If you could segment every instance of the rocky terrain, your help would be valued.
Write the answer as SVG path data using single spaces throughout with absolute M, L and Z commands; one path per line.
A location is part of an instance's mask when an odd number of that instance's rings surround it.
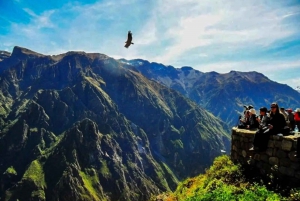
M 141 73 L 148 78 L 156 81 L 179 92 L 196 103 L 214 114 L 225 122 L 231 127 L 236 125 L 238 121 L 238 117 L 244 109 L 242 105 L 253 105 L 257 110 L 263 106 L 269 107 L 272 102 L 277 102 L 280 107 L 289 108 L 296 108 L 300 106 L 300 94 L 295 90 L 287 85 L 281 84 L 273 81 L 261 73 L 252 71 L 246 72 L 231 71 L 228 73 L 218 73 L 213 71 L 205 73 L 186 66 L 180 68 L 176 68 L 157 63 L 139 59 L 131 60 L 120 59 L 128 69 L 132 69 Z
M 73 52 L 53 56 L 43 55 L 25 48 L 15 47 L 12 53 L 1 52 L 0 63 L 0 200 L 140 200 L 147 200 L 153 195 L 175 188 L 179 180 L 199 174 L 210 165 L 215 157 L 221 154 L 221 149 L 229 151 L 229 127 L 215 116 L 178 92 L 145 77 L 133 69 L 128 69 L 125 64 L 102 54 L 95 53 Z

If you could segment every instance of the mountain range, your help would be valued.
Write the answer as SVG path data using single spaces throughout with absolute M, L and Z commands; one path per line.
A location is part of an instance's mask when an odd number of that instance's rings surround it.
M 281 84 L 271 80 L 261 73 L 253 71 L 247 72 L 232 71 L 223 74 L 212 71 L 206 73 L 196 70 L 191 67 L 185 66 L 180 68 L 176 68 L 172 66 L 166 66 L 162 64 L 139 59 L 130 60 L 120 59 L 119 61 L 123 62 L 127 68 L 139 72 L 148 78 L 162 84 L 179 92 L 199 105 L 206 109 L 225 122 L 231 127 L 236 125 L 238 122 L 238 117 L 244 109 L 242 105 L 253 105 L 257 111 L 258 115 L 258 109 L 263 106 L 268 108 L 272 102 L 277 102 L 280 107 L 289 108 L 295 108 L 300 107 L 300 95 L 296 90 L 285 84 Z
M 294 89 L 300 93 L 300 86 L 298 86 Z
M 15 46 L 12 53 L 0 51 L 0 200 L 141 200 L 145 200 L 163 191 L 174 190 L 179 180 L 202 173 L 223 150 L 230 151 L 230 126 L 185 96 L 184 90 L 178 91 L 152 80 L 133 66 L 100 53 L 70 52 L 57 55 L 44 55 L 25 48 Z M 200 72 L 187 68 L 186 70 L 201 74 Z M 178 89 L 183 85 L 177 84 Z

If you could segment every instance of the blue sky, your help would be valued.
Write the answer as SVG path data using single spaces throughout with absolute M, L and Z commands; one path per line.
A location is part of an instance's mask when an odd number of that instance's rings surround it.
M 190 66 L 203 72 L 215 71 L 221 73 L 225 73 L 231 70 L 244 71 L 258 71 L 275 81 L 295 87 L 300 85 L 300 0 L 294 0 L 204 0 L 80 0 L 76 1 L 60 0 L 41 1 L 37 0 L 0 0 L 0 50 L 5 50 L 11 52 L 14 46 L 21 46 L 45 54 L 57 54 L 77 50 L 88 52 L 99 52 L 115 58 L 135 59 L 140 58 L 177 67 Z M 128 30 L 132 31 L 134 44 L 127 49 L 124 46 Z

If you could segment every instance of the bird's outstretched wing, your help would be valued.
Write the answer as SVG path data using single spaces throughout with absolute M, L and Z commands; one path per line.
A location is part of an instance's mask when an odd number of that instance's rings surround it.
M 126 42 L 125 46 L 124 47 L 128 48 L 130 45 L 130 43 Z
M 131 31 L 128 31 L 128 35 L 127 40 L 125 43 L 126 43 L 124 47 L 128 48 L 132 43 L 133 45 L 132 40 L 132 35 Z
M 128 37 L 127 41 L 131 43 L 132 39 L 132 33 L 130 32 L 128 32 Z

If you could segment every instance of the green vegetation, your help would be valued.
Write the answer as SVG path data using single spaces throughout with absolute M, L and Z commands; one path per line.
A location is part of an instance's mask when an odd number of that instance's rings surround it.
M 3 108 L 1 104 L 0 109 L 0 116 L 2 116 L 6 115 L 7 112 L 4 107 Z
M 42 165 L 38 160 L 34 160 L 30 165 L 26 171 L 22 179 L 25 180 L 30 180 L 34 182 L 36 186 L 43 188 L 46 184 L 44 178 L 44 174 Z
M 297 200 L 296 197 L 300 195 L 295 189 L 289 198 L 286 198 L 274 192 L 267 189 L 264 185 L 256 183 L 252 183 L 248 181 L 243 174 L 240 165 L 233 164 L 233 163 L 227 155 L 223 155 L 216 158 L 213 164 L 206 172 L 206 173 L 193 178 L 190 178 L 180 183 L 175 191 L 176 192 L 168 192 L 152 198 L 151 200 L 160 199 L 166 201 L 174 201 L 178 200 L 185 201 L 241 201 L 250 201 L 254 200 L 261 201 L 270 201 L 293 200 Z
M 176 129 L 172 124 L 171 126 L 171 131 L 172 133 L 180 135 L 182 133 L 180 131 Z M 184 129 L 184 128 L 183 127 L 183 129 Z
M 45 200 L 46 199 L 44 189 L 46 186 L 44 174 L 42 165 L 38 160 L 34 160 L 30 165 L 23 176 L 22 181 L 26 183 L 29 182 L 29 183 L 33 182 L 36 187 L 31 193 L 31 197 L 34 198 L 41 200 Z
M 11 166 L 8 168 L 7 169 L 4 174 L 15 175 L 17 175 L 17 173 L 13 166 Z
M 181 140 L 179 139 L 177 140 L 171 140 L 171 142 L 174 148 L 177 149 L 183 149 L 183 144 Z
M 106 161 L 104 160 L 102 161 L 101 162 L 101 166 L 100 171 L 102 175 L 106 178 L 110 178 L 112 176 L 107 165 Z
M 178 183 L 179 182 L 177 178 L 172 171 L 168 166 L 166 163 L 162 162 L 161 161 L 161 166 L 165 172 L 167 172 L 169 177 L 171 177 L 169 178 L 175 182 L 173 183 Z
M 99 183 L 99 180 L 96 173 L 94 169 L 86 169 L 86 170 L 88 173 L 81 171 L 79 173 L 82 179 L 84 184 L 84 188 L 88 191 L 89 195 L 86 194 L 82 196 L 86 197 L 89 200 L 103 200 L 97 196 L 103 194 L 99 192 L 100 191 L 95 188 Z M 90 194 L 90 198 L 89 196 Z
M 38 128 L 34 127 L 36 128 L 30 128 L 30 132 L 38 132 Z

